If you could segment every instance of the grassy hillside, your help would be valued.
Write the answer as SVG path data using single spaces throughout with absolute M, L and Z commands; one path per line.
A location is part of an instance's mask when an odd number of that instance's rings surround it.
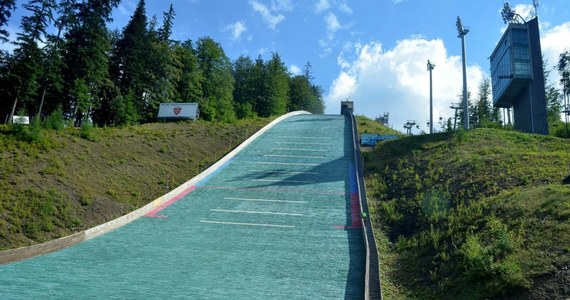
M 379 123 L 364 116 L 358 116 L 357 114 L 356 119 L 359 134 L 366 133 L 376 134 L 391 135 L 396 135 L 403 136 L 402 133 L 390 128 L 386 127 Z
M 570 141 L 552 137 L 489 129 L 476 129 L 468 131 L 408 137 L 395 141 L 383 142 L 371 152 L 363 153 L 369 203 L 380 251 L 383 292 L 386 299 L 486 299 L 491 298 L 512 299 L 566 299 L 570 297 L 570 186 L 563 183 L 570 174 Z
M 71 128 L 59 131 L 51 130 L 34 131 L 32 127 L 17 130 L 3 125 L 0 129 L 0 250 L 28 245 L 53 239 L 106 222 L 142 206 L 196 175 L 266 124 L 268 120 L 259 120 L 233 124 L 216 124 L 199 121 L 184 123 L 160 123 L 122 128 Z

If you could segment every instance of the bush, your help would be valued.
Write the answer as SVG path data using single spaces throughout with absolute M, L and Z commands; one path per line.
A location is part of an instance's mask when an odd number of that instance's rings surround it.
M 84 139 L 86 139 L 92 141 L 94 140 L 93 135 L 93 126 L 91 122 L 87 120 L 84 120 L 82 123 L 81 128 L 80 137 Z
M 508 230 L 507 226 L 498 219 L 494 217 L 488 217 L 485 228 L 477 234 L 469 233 L 465 241 L 460 247 L 458 251 L 460 266 L 468 282 L 484 286 L 486 296 L 495 296 L 516 288 L 527 288 L 530 284 L 522 270 L 521 266 L 515 260 L 513 254 L 516 248 L 520 247 L 520 242 L 513 232 Z
M 45 119 L 44 124 L 44 128 L 48 129 L 61 130 L 65 127 L 65 121 L 63 117 L 63 112 L 60 105 Z
M 33 118 L 31 123 L 29 125 L 19 124 L 11 124 L 11 129 L 14 134 L 18 140 L 30 143 L 33 142 L 37 142 L 41 141 L 42 137 L 41 132 L 41 123 L 39 118 Z

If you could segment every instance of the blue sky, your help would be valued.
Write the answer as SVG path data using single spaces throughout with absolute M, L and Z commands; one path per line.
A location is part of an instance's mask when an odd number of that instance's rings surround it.
M 308 61 L 312 64 L 316 83 L 323 88 L 327 113 L 339 113 L 340 101 L 350 97 L 355 103 L 355 112 L 374 118 L 386 112 L 390 112 L 390 122 L 395 129 L 403 130 L 402 126 L 408 119 L 417 121 L 425 129 L 429 114 L 429 74 L 426 69 L 427 59 L 431 60 L 436 66 L 433 72 L 434 92 L 434 118 L 452 116 L 453 112 L 449 107 L 461 92 L 461 47 L 455 24 L 458 15 L 471 30 L 466 37 L 468 76 L 468 90 L 476 95 L 481 79 L 489 75 L 489 56 L 505 27 L 500 14 L 503 0 L 481 0 L 477 1 L 457 0 L 355 0 L 351 1 L 343 0 L 146 0 L 147 16 L 156 15 L 161 22 L 163 14 L 172 2 L 176 13 L 172 39 L 182 40 L 210 36 L 219 42 L 232 60 L 241 55 L 247 55 L 254 58 L 261 54 L 266 60 L 273 51 L 279 53 L 291 72 L 298 72 Z M 541 0 L 538 9 L 541 31 L 543 53 L 553 67 L 560 52 L 570 48 L 570 0 Z M 124 0 L 113 13 L 114 21 L 109 27 L 121 29 L 127 24 L 138 0 Z M 522 17 L 527 17 L 532 7 L 532 0 L 508 2 Z M 15 13 L 10 24 L 10 31 L 15 32 L 19 25 L 19 14 Z

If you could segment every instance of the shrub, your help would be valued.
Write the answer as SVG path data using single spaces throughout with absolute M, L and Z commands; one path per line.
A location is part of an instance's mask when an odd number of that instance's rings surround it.
M 11 124 L 11 129 L 14 134 L 18 140 L 29 143 L 33 142 L 37 142 L 41 141 L 42 137 L 41 132 L 41 123 L 39 118 L 33 118 L 31 123 L 29 125 L 19 124 Z
M 84 120 L 82 123 L 80 135 L 81 138 L 93 141 L 94 139 L 92 135 L 93 130 L 93 126 L 91 122 L 87 120 Z
M 65 127 L 65 121 L 63 117 L 63 112 L 60 105 L 45 119 L 44 124 L 44 128 L 48 129 L 61 130 Z

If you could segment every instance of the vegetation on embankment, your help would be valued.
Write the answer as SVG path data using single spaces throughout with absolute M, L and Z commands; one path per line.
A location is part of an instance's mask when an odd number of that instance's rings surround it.
M 376 240 L 379 246 L 384 299 L 486 299 L 490 298 L 513 299 L 567 299 L 570 295 L 570 186 L 566 184 L 570 171 L 570 140 L 495 129 L 475 129 L 467 131 L 408 137 L 379 144 L 372 152 L 363 153 L 370 213 L 375 229 Z
M 388 127 L 384 126 L 378 122 L 370 119 L 365 116 L 355 115 L 358 128 L 358 134 L 366 133 L 377 134 L 388 135 L 392 135 L 403 136 L 402 133 Z
M 42 129 L 36 123 L 26 127 L 20 125 L 0 126 L 0 250 L 14 248 L 42 242 L 63 236 L 109 221 L 144 205 L 193 177 L 216 161 L 267 123 L 267 118 L 228 124 L 202 122 L 156 123 L 120 128 L 69 128 L 60 130 Z

